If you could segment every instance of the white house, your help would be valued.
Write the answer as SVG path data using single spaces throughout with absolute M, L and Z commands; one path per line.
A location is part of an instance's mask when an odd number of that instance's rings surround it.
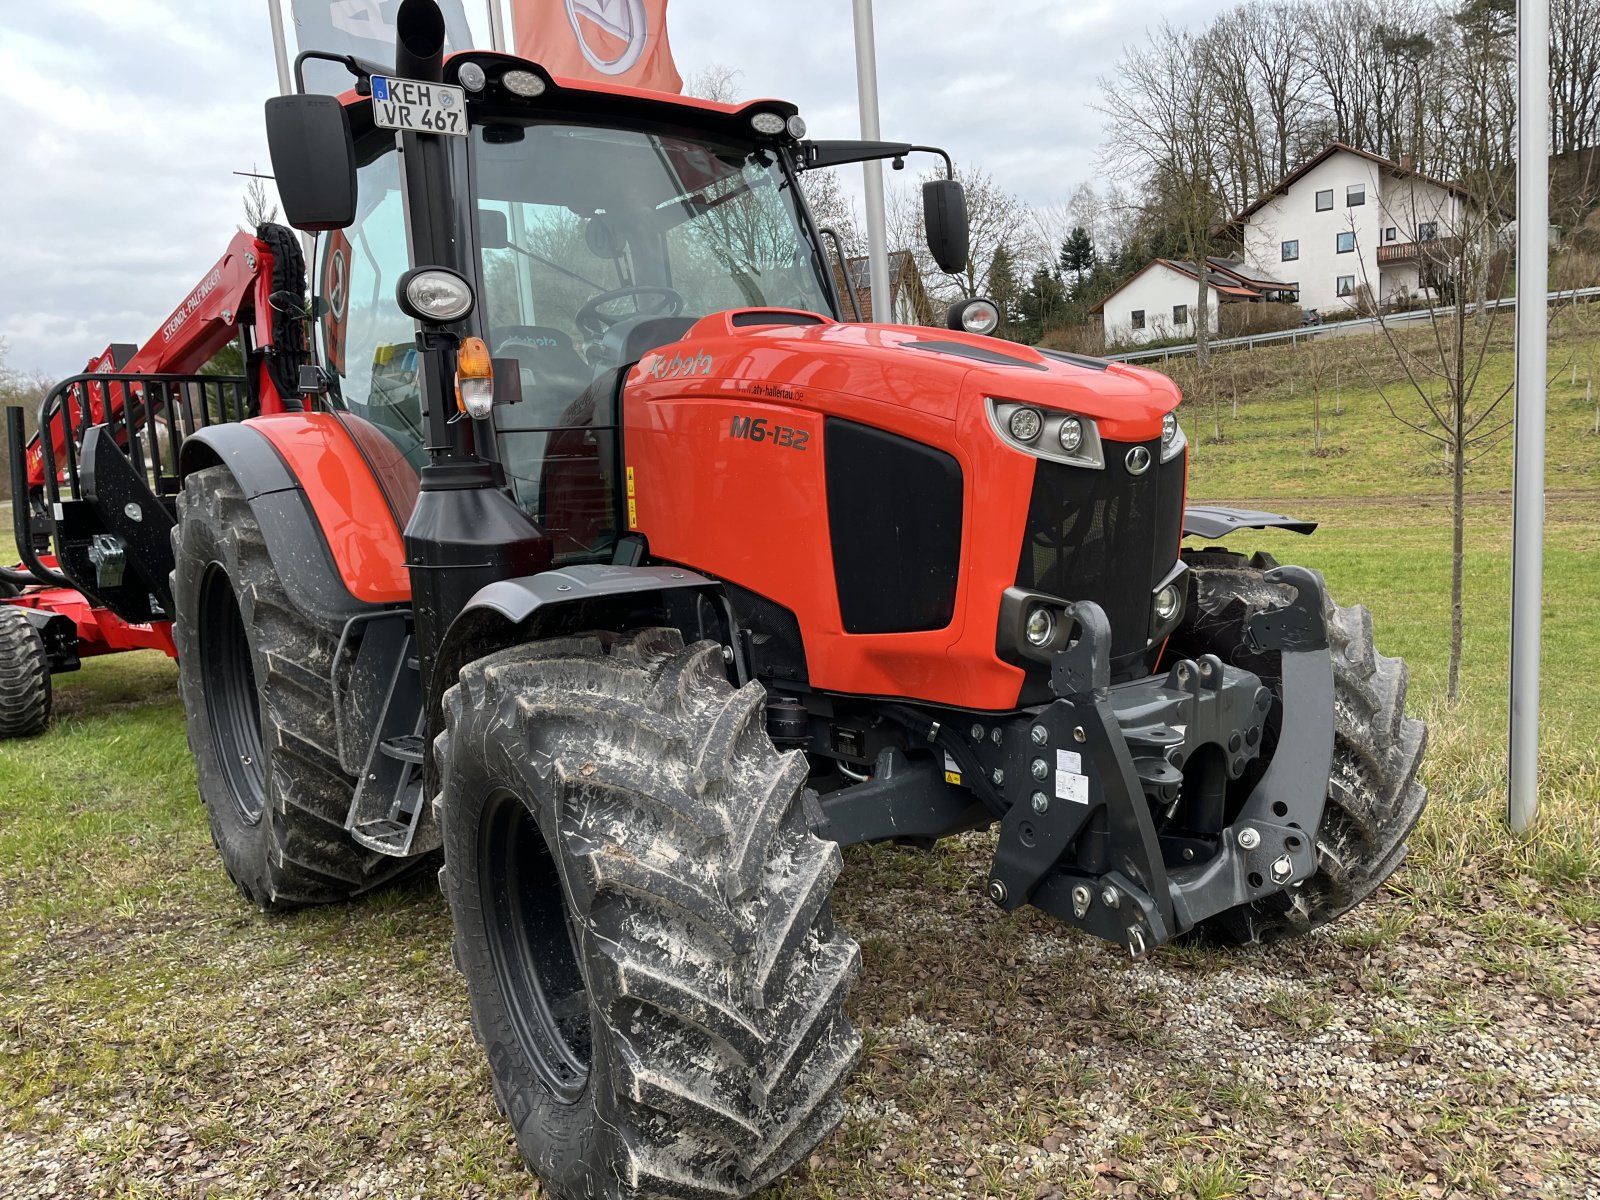
M 1367 294 L 1386 307 L 1414 298 L 1435 299 L 1440 275 L 1461 222 L 1466 195 L 1460 187 L 1418 174 L 1406 163 L 1398 163 L 1335 142 L 1310 159 L 1234 219 L 1233 228 L 1242 239 L 1244 263 L 1254 271 L 1294 282 L 1303 308 L 1340 316 Z
M 1197 301 L 1199 280 L 1193 262 L 1158 257 L 1096 305 L 1092 311 L 1100 317 L 1106 345 L 1138 344 L 1194 336 L 1193 308 Z M 1216 333 L 1219 309 L 1223 304 L 1294 300 L 1294 285 L 1281 282 L 1267 273 L 1254 271 L 1238 260 L 1212 256 L 1207 261 L 1209 328 Z

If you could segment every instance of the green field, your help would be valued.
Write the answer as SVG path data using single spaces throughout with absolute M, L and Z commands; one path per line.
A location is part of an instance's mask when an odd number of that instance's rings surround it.
M 1518 840 L 1503 828 L 1509 566 L 1509 445 L 1474 470 L 1468 539 L 1465 698 L 1453 711 L 1441 702 L 1448 637 L 1449 521 L 1446 479 L 1419 440 L 1392 422 L 1356 368 L 1327 408 L 1329 457 L 1311 457 L 1309 398 L 1286 395 L 1293 356 L 1258 357 L 1237 405 L 1187 413 L 1195 498 L 1258 500 L 1325 523 L 1315 536 L 1252 534 L 1239 543 L 1322 569 L 1336 598 L 1372 608 L 1380 647 L 1412 664 L 1411 710 L 1433 729 L 1425 773 L 1432 797 L 1408 865 L 1376 903 L 1298 947 L 1232 954 L 1168 947 L 1145 965 L 1028 912 L 1002 915 L 982 897 L 986 841 L 974 835 L 921 855 L 880 847 L 850 850 L 835 906 L 867 959 L 853 1009 L 868 1038 L 845 1124 L 773 1197 L 1273 1196 L 1593 1196 L 1600 1153 L 1600 742 L 1592 720 L 1600 700 L 1600 443 L 1579 377 L 1552 390 L 1545 605 L 1543 817 L 1533 837 Z M 267 918 L 244 908 L 217 864 L 195 788 L 171 664 L 148 653 L 101 660 L 57 681 L 57 722 L 44 737 L 0 749 L 0 1196 L 516 1196 L 536 1194 L 497 1115 L 448 950 L 449 914 L 427 876 L 348 906 Z M 1588 351 L 1569 330 L 1551 351 L 1552 365 Z M 1350 363 L 1376 349 L 1350 338 Z

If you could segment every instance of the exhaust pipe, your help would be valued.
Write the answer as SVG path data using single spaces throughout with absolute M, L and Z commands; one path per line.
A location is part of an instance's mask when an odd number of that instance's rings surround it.
M 444 18 L 435 0 L 403 0 L 396 18 L 396 56 L 395 73 L 397 77 L 435 83 L 442 82 L 446 26 Z

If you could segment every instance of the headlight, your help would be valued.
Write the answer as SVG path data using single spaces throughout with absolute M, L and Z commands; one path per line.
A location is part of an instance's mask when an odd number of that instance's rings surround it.
M 1036 647 L 1044 647 L 1052 641 L 1055 635 L 1056 619 L 1049 609 L 1043 606 L 1035 606 L 1028 614 L 1025 627 L 1025 635 L 1030 643 Z
M 982 336 L 991 334 L 997 329 L 1000 322 L 1000 311 L 992 301 L 982 298 L 973 298 L 958 302 L 952 306 L 947 315 L 948 328 Z
M 1161 456 L 1161 462 L 1171 461 L 1186 448 L 1186 437 L 1174 413 L 1168 413 L 1163 418 Z
M 1182 598 L 1178 588 L 1173 584 L 1168 584 L 1158 591 L 1154 599 L 1154 611 L 1159 623 L 1164 624 L 1171 621 L 1178 613 Z
M 518 69 L 506 72 L 501 78 L 501 83 L 515 95 L 525 98 L 534 98 L 543 94 L 547 88 L 543 78 L 533 72 Z
M 462 65 L 458 73 L 458 79 L 462 87 L 469 92 L 477 93 L 482 91 L 486 83 L 486 74 L 482 66 L 475 62 L 468 62 Z
M 1043 426 L 1043 419 L 1038 410 L 1024 407 L 1014 410 L 1009 419 L 1009 427 L 1012 435 L 1020 441 L 1031 442 L 1038 438 Z
M 1059 433 L 1059 441 L 1063 450 L 1069 453 L 1073 453 L 1079 450 L 1083 442 L 1083 429 L 1082 422 L 1076 417 L 1069 416 L 1064 419 L 1061 425 Z
M 807 131 L 807 123 L 797 114 L 787 119 L 786 126 L 789 135 L 797 140 L 804 138 Z
M 465 278 L 451 270 L 435 267 L 415 268 L 402 276 L 397 287 L 397 301 L 403 312 L 417 320 L 428 323 L 447 324 L 462 320 L 473 310 L 475 299 L 471 286 Z

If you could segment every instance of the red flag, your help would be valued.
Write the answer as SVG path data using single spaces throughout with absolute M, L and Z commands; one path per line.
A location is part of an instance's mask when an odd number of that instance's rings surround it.
M 553 75 L 677 93 L 682 91 L 682 81 L 674 62 L 668 38 L 666 10 L 668 0 L 513 0 L 516 54 L 544 66 Z

